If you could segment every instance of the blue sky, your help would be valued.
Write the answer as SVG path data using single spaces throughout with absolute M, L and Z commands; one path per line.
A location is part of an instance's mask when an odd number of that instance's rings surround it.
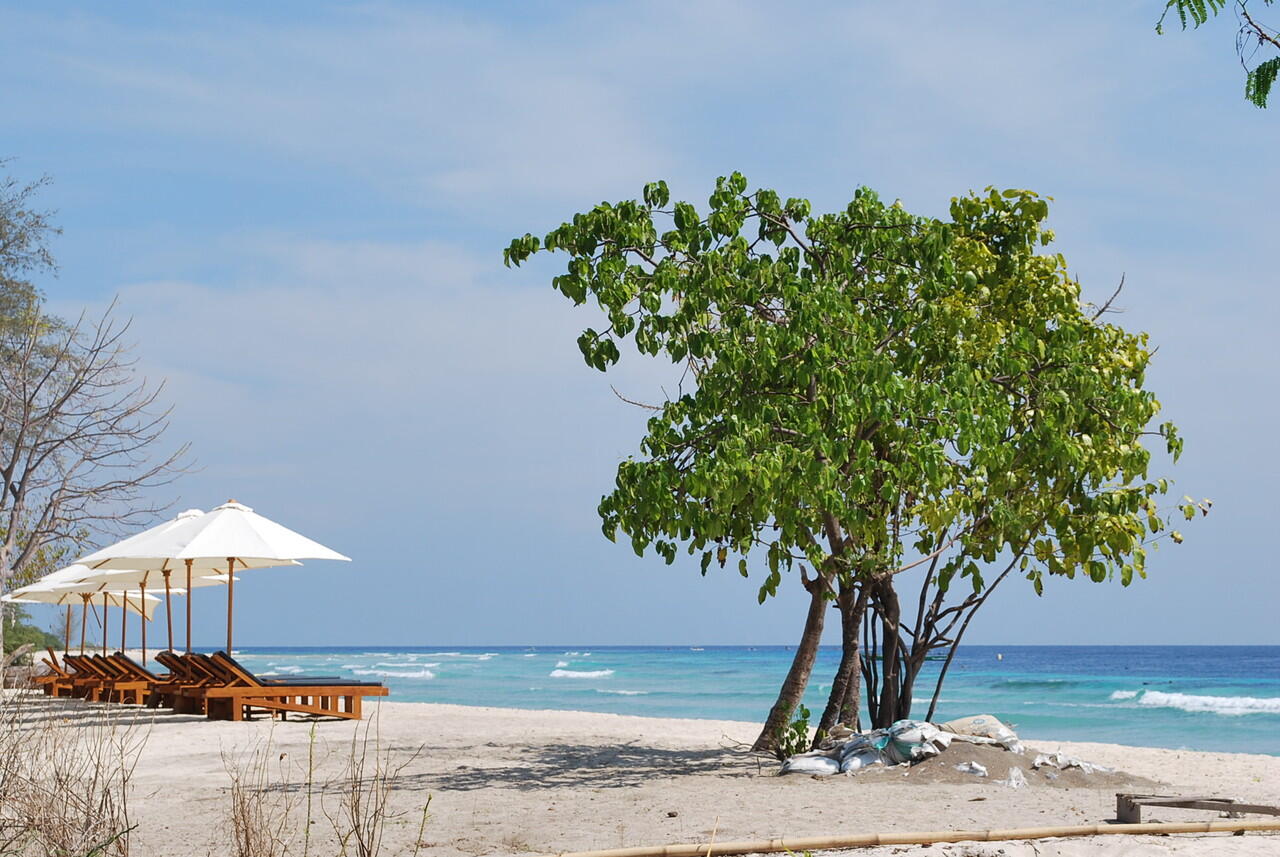
M 582 365 L 574 338 L 593 319 L 549 289 L 554 263 L 504 270 L 500 251 L 512 235 L 544 231 L 600 200 L 636 196 L 644 181 L 666 177 L 677 196 L 703 201 L 715 176 L 740 169 L 752 182 L 835 209 L 862 183 L 922 213 L 942 214 L 951 196 L 988 185 L 1027 187 L 1055 197 L 1051 224 L 1089 299 L 1104 299 L 1124 274 L 1123 325 L 1149 331 L 1160 350 L 1149 382 L 1188 438 L 1175 490 L 1216 500 L 1215 512 L 1153 558 L 1150 579 L 1130 588 L 1054 580 L 1042 600 L 1012 581 L 970 632 L 973 643 L 1277 643 L 1273 610 L 1280 597 L 1272 543 L 1277 295 L 1270 213 L 1280 185 L 1274 154 L 1279 107 L 1264 112 L 1245 103 L 1228 19 L 1191 34 L 1154 35 L 1160 1 L 1077 3 L 582 3 L 5 4 L 0 12 L 0 151 L 17 177 L 53 176 L 45 201 L 58 211 L 60 276 L 42 285 L 66 315 L 119 298 L 148 375 L 165 380 L 174 411 L 171 438 L 192 441 L 200 469 L 180 481 L 178 507 L 211 507 L 231 496 L 356 558 L 354 562 L 256 573 L 236 589 L 239 644 L 793 643 L 804 613 L 797 584 L 763 607 L 736 573 L 699 578 L 694 564 L 638 558 L 601 538 L 594 510 L 618 460 L 636 448 L 645 416 L 615 399 L 608 384 L 639 400 L 656 397 L 669 369 L 630 358 L 607 378 Z M 196 592 L 197 640 L 218 641 L 221 594 Z

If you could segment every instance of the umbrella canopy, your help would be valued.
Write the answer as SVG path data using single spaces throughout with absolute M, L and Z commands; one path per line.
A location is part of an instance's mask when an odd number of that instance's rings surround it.
M 94 592 L 164 593 L 166 610 L 166 625 L 168 648 L 173 650 L 171 596 L 186 594 L 188 589 L 228 584 L 228 574 L 203 574 L 191 577 L 183 588 L 170 586 L 169 575 L 161 572 L 134 569 L 106 570 L 94 570 L 81 566 L 75 566 L 84 570 L 85 574 L 75 585 L 92 586 Z M 144 639 L 146 630 L 144 625 L 143 631 Z
M 155 571 L 127 570 L 99 570 L 85 569 L 86 573 L 82 578 L 69 582 L 64 585 L 91 586 L 98 592 L 128 592 L 135 593 L 144 588 L 148 592 L 165 592 L 165 587 L 160 572 Z M 190 588 L 197 588 L 228 584 L 228 575 L 224 573 L 193 576 Z M 171 587 L 169 591 L 178 595 L 185 591 L 185 583 L 183 588 Z
M 81 565 L 73 565 L 47 574 L 31 584 L 19 588 L 4 596 L 3 600 L 18 603 L 44 603 L 67 606 L 67 622 L 64 647 L 69 649 L 70 639 L 71 607 L 78 603 L 86 610 L 92 597 L 96 605 L 101 587 L 81 582 L 81 578 L 93 571 Z M 102 596 L 104 631 L 104 652 L 106 632 L 106 610 L 108 606 L 121 607 L 143 616 L 143 621 L 152 618 L 159 600 L 153 596 L 139 597 L 142 593 L 135 591 L 126 594 L 119 589 Z M 84 628 L 84 615 L 82 613 L 81 648 L 83 652 Z
M 293 564 L 302 559 L 323 559 L 349 561 L 349 558 L 256 513 L 248 507 L 232 500 L 203 515 L 194 515 L 169 527 L 162 525 L 129 541 L 129 545 L 115 545 L 85 557 L 81 562 L 94 568 L 161 569 L 180 561 L 190 574 L 194 571 L 219 571 L 231 574 L 237 570 Z M 234 581 L 233 577 L 228 579 L 228 622 L 227 651 L 231 652 Z
M 167 588 L 173 571 L 180 571 L 178 583 L 188 590 L 211 584 L 199 580 L 220 575 L 213 583 L 230 583 L 226 575 L 229 565 L 226 555 L 210 556 L 177 555 L 175 546 L 182 543 L 169 537 L 173 534 L 208 516 L 199 509 L 188 509 L 170 520 L 90 554 L 78 562 L 94 571 L 124 570 L 138 573 L 147 582 L 163 583 Z M 264 567 L 299 564 L 289 559 L 253 558 L 240 563 L 242 568 Z M 186 609 L 186 650 L 191 652 L 191 599 L 188 595 Z M 169 645 L 172 650 L 172 632 L 171 601 L 166 594 L 166 614 Z
M 100 593 L 96 587 L 88 586 L 67 585 L 42 587 L 37 584 L 32 584 L 7 594 L 0 600 L 18 603 L 39 603 L 60 605 L 81 604 L 87 597 L 97 600 L 105 595 L 108 605 L 114 607 L 123 607 L 148 619 L 152 618 L 161 599 L 149 594 L 140 599 L 138 592 L 106 592 Z

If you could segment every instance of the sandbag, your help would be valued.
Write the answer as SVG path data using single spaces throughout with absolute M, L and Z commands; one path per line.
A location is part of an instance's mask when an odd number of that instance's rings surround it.
M 853 773 L 871 766 L 883 764 L 883 759 L 880 752 L 869 746 L 864 746 L 842 757 L 839 770 L 843 773 Z
M 944 733 L 934 724 L 923 721 L 903 720 L 896 722 L 885 730 L 888 740 L 883 749 L 888 763 L 916 762 L 937 755 L 948 747 L 951 741 L 950 737 L 941 737 Z
M 822 752 L 815 751 L 809 753 L 792 756 L 783 763 L 781 773 L 786 774 L 795 773 L 822 776 L 828 776 L 840 773 L 842 763 Z
M 992 743 L 1014 752 L 1021 752 L 1023 748 L 1016 733 L 1007 725 L 992 715 L 983 714 L 951 720 L 940 725 L 943 730 L 962 736 L 970 736 L 980 739 L 987 739 L 980 743 Z

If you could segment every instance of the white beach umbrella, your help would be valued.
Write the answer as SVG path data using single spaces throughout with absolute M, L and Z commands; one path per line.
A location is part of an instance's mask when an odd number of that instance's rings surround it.
M 206 556 L 176 555 L 186 540 L 172 537 L 176 531 L 187 529 L 209 515 L 200 510 L 192 509 L 183 512 L 173 519 L 90 554 L 78 562 L 95 570 L 130 570 L 153 571 L 159 574 L 167 584 L 174 568 L 185 569 L 185 587 L 189 590 L 200 585 L 198 579 L 227 573 L 229 565 L 227 555 Z M 263 557 L 247 557 L 239 561 L 242 568 L 252 568 L 299 564 L 295 560 Z M 191 595 L 188 591 L 186 610 L 186 651 L 191 652 Z M 166 611 L 171 627 L 171 607 L 166 598 Z M 220 582 L 231 582 L 224 577 Z
M 17 589 L 4 596 L 3 600 L 16 603 L 40 603 L 70 606 L 79 602 L 84 609 L 81 621 L 81 650 L 83 654 L 85 639 L 85 615 L 92 601 L 100 599 L 103 606 L 103 648 L 105 653 L 107 645 L 107 621 L 106 610 L 108 606 L 119 607 L 139 615 L 145 620 L 152 617 L 160 600 L 153 596 L 122 592 L 100 592 L 96 586 L 72 583 L 44 583 L 53 575 L 47 575 L 38 582 Z M 63 646 L 69 650 L 69 621 Z M 122 618 L 121 650 L 125 646 L 124 623 Z
M 349 558 L 256 513 L 250 508 L 232 500 L 201 516 L 194 516 L 147 539 L 144 544 L 135 544 L 119 551 L 112 547 L 85 558 L 82 563 L 99 568 L 122 567 L 126 568 L 157 567 L 167 561 L 178 561 L 190 568 L 222 571 L 232 575 L 238 568 L 245 569 L 295 564 L 302 559 L 323 559 L 349 561 Z M 234 580 L 228 578 L 227 652 L 232 650 Z
M 200 574 L 190 578 L 185 588 L 171 587 L 168 575 L 164 574 L 163 586 L 157 586 L 157 579 L 162 575 L 155 571 L 134 569 L 94 570 L 81 565 L 76 565 L 84 572 L 75 585 L 93 586 L 95 592 L 123 592 L 139 594 L 163 591 L 165 598 L 168 649 L 173 650 L 171 599 L 172 594 L 187 594 L 189 589 L 228 584 L 227 574 Z M 146 639 L 146 627 L 144 622 L 143 629 L 143 658 L 145 663 Z
M 137 570 L 140 566 L 136 563 L 120 564 L 120 558 L 134 554 L 141 559 L 146 559 L 146 545 L 160 534 L 179 526 L 189 520 L 204 515 L 203 510 L 193 508 L 184 511 L 169 520 L 114 543 L 81 559 L 78 564 L 94 569 Z M 169 588 L 170 576 L 173 570 L 169 562 L 163 560 L 157 568 L 141 568 L 144 575 L 155 570 L 164 581 L 167 591 Z M 170 646 L 172 650 L 172 625 L 171 592 L 166 593 L 166 614 Z M 187 590 L 193 586 L 192 571 L 188 569 Z M 189 641 L 190 606 L 188 602 L 187 616 Z

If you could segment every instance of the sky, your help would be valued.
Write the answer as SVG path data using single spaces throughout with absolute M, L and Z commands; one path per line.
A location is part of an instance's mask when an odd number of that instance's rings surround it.
M 7 3 L 0 4 L 0 154 L 18 179 L 53 178 L 42 198 L 64 231 L 52 245 L 61 270 L 41 284 L 59 314 L 99 313 L 112 301 L 131 324 L 140 365 L 173 407 L 170 442 L 191 442 L 195 467 L 158 499 L 207 510 L 231 497 L 354 558 L 244 574 L 235 599 L 238 645 L 792 644 L 798 639 L 806 596 L 792 580 L 765 606 L 734 570 L 699 577 L 696 562 L 640 558 L 601 537 L 595 508 L 620 459 L 637 451 L 646 415 L 615 397 L 654 400 L 672 368 L 629 355 L 607 377 L 583 365 L 574 339 L 595 317 L 550 289 L 563 257 L 506 270 L 500 252 L 514 235 L 543 233 L 599 201 L 635 198 L 646 181 L 666 178 L 675 196 L 703 204 L 716 176 L 740 169 L 751 182 L 835 211 L 863 184 L 921 214 L 944 215 L 950 197 L 990 185 L 1033 189 L 1054 198 L 1050 224 L 1088 299 L 1103 301 L 1124 276 L 1119 324 L 1149 332 L 1159 350 L 1148 382 L 1187 439 L 1181 462 L 1157 461 L 1177 493 L 1214 499 L 1213 515 L 1184 527 L 1186 543 L 1162 548 L 1133 587 L 1053 579 L 1040 599 L 1023 580 L 1007 581 L 969 631 L 970 642 L 1006 644 L 1278 644 L 1274 608 L 1280 597 L 1274 557 L 1277 284 L 1271 211 L 1280 187 L 1274 152 L 1280 104 L 1265 112 L 1246 103 L 1230 17 L 1191 33 L 1153 33 L 1162 2 L 766 3 Z M 195 592 L 196 642 L 218 642 L 225 600 L 217 588 Z

